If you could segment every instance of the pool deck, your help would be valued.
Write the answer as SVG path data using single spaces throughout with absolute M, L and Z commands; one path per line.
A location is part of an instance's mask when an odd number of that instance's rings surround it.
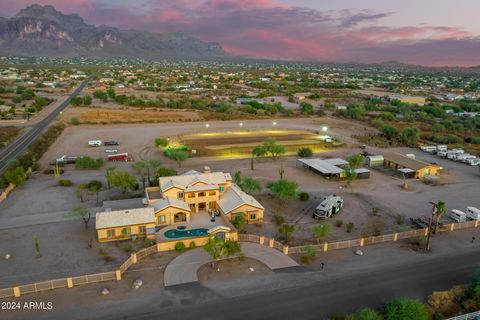
M 210 222 L 210 216 L 207 212 L 204 211 L 190 214 L 190 218 L 191 218 L 189 222 L 182 222 L 169 225 L 159 230 L 156 234 L 156 238 L 157 242 L 170 241 L 177 239 L 184 239 L 182 238 L 169 238 L 165 237 L 164 233 L 169 230 L 175 229 L 181 225 L 186 226 L 186 229 L 196 229 L 201 228 L 210 229 L 218 226 L 222 226 L 229 227 L 230 224 L 225 221 L 223 216 L 215 217 L 215 222 Z

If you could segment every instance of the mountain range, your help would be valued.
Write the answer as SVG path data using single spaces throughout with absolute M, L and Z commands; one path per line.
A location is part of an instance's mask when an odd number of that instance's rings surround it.
M 221 58 L 230 56 L 217 42 L 206 42 L 187 34 L 181 32 L 169 33 L 156 33 L 134 30 L 121 30 L 117 28 L 103 25 L 99 26 L 89 25 L 77 14 L 65 15 L 49 5 L 43 6 L 35 4 L 22 9 L 12 18 L 0 18 L 0 54 L 5 55 L 43 56 L 56 57 L 87 57 L 98 58 L 121 57 L 151 59 L 174 58 Z

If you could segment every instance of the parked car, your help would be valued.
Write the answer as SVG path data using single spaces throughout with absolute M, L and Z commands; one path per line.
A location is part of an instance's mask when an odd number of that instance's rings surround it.
M 119 151 L 115 149 L 106 149 L 105 152 L 108 153 L 116 153 Z
M 104 146 L 115 146 L 119 145 L 119 142 L 118 141 L 110 140 L 111 141 L 106 141 L 104 142 Z

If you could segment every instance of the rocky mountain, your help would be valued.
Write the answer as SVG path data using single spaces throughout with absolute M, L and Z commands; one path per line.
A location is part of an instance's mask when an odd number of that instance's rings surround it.
M 66 15 L 58 11 L 52 6 L 33 5 L 21 10 L 16 16 L 8 19 L 0 17 L 0 54 L 7 55 L 41 56 L 62 57 L 126 57 L 150 59 L 173 58 L 208 58 L 229 57 L 228 53 L 216 42 L 204 42 L 199 39 L 181 32 L 171 33 L 155 33 L 133 30 L 121 30 L 113 27 L 88 25 L 78 14 Z

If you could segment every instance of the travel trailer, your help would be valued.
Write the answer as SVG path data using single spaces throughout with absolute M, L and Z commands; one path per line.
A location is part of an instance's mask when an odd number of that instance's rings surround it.
M 102 141 L 100 140 L 90 140 L 92 141 L 88 141 L 88 145 L 93 147 L 97 147 L 102 146 Z
M 475 220 L 480 220 L 480 209 L 479 209 L 475 207 L 467 207 L 466 215 L 468 219 Z
M 467 217 L 465 212 L 461 211 L 457 209 L 452 209 L 449 215 L 450 218 L 456 222 L 465 222 Z
M 343 199 L 340 197 L 336 195 L 329 195 L 321 202 L 319 206 L 317 206 L 317 207 L 312 215 L 313 218 L 326 219 L 339 212 L 340 210 L 343 206 Z

